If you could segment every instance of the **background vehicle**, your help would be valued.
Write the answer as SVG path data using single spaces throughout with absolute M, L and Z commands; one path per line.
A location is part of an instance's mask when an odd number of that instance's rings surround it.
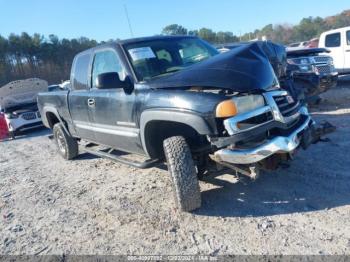
M 305 47 L 310 48 L 317 48 L 319 45 L 319 38 L 314 38 L 310 40 L 309 39 L 307 46 Z
M 317 48 L 318 46 L 319 39 L 318 38 L 314 38 L 308 41 L 306 41 L 295 43 L 290 44 L 286 47 L 290 50 L 295 50 L 309 48 Z
M 5 114 L 0 112 L 0 141 L 9 137 L 9 134 L 7 122 L 5 118 Z
M 70 88 L 70 80 L 67 80 L 61 83 L 62 84 L 57 84 L 48 86 L 48 90 L 49 92 L 54 91 L 64 90 Z
M 250 42 L 246 41 L 247 42 L 241 41 L 243 42 L 239 42 L 224 44 L 219 44 L 215 46 L 220 53 L 223 53 L 231 50 L 241 46 L 244 44 L 248 44 L 253 42 L 254 41 Z M 257 41 L 256 41 L 254 42 L 259 42 Z
M 323 47 L 329 49 L 330 51 L 329 55 L 333 58 L 335 69 L 341 74 L 346 74 L 350 73 L 350 26 L 347 27 L 336 29 L 325 32 L 321 34 L 319 43 L 319 47 Z
M 4 86 L 0 87 L 0 110 L 3 114 L 5 118 L 8 128 L 8 132 L 13 139 L 17 133 L 21 131 L 24 131 L 42 126 L 41 116 L 38 110 L 36 101 L 38 92 L 47 91 L 47 81 L 35 78 L 30 78 L 32 79 L 20 80 L 11 82 Z
M 303 41 L 305 42 L 301 42 L 293 43 L 288 45 L 289 48 L 294 50 L 295 49 L 303 48 L 307 47 L 308 43 L 308 41 Z
M 338 74 L 335 69 L 332 57 L 324 54 L 329 52 L 329 50 L 322 48 L 309 48 L 305 49 L 291 50 L 287 49 L 287 75 L 289 75 L 293 78 L 294 86 L 301 94 L 303 98 L 305 95 L 306 101 L 311 103 L 316 102 L 320 99 L 318 95 L 331 88 L 334 88 L 337 84 Z
M 152 167 L 166 160 L 173 183 L 175 199 L 180 209 L 188 211 L 198 208 L 201 204 L 201 199 L 198 180 L 212 166 L 225 166 L 254 179 L 258 176 L 260 168 L 269 169 L 276 169 L 281 162 L 289 160 L 298 147 L 307 148 L 313 140 L 313 130 L 314 122 L 308 114 L 307 109 L 285 91 L 280 89 L 278 80 L 269 61 L 266 57 L 261 43 L 256 42 L 241 46 L 230 52 L 219 54 L 215 48 L 196 37 L 184 36 L 158 36 L 154 37 L 125 40 L 108 44 L 87 50 L 77 55 L 73 62 L 71 76 L 71 89 L 53 92 L 39 93 L 38 104 L 45 126 L 51 128 L 60 153 L 65 159 L 71 159 L 78 155 L 78 142 L 84 140 L 89 142 L 80 144 L 84 151 L 100 156 L 141 168 Z M 149 159 L 142 162 L 135 162 L 114 154 L 115 149 L 142 155 Z M 97 145 L 105 147 L 102 151 Z

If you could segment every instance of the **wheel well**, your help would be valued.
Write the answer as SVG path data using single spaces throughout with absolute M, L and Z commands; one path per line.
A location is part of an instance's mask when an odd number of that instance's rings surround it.
M 183 136 L 186 140 L 192 150 L 199 147 L 204 144 L 208 143 L 204 136 L 199 134 L 195 129 L 190 126 L 186 124 L 176 122 L 166 121 L 161 121 L 155 120 L 147 123 L 145 127 L 145 145 L 149 154 L 153 158 L 164 158 L 163 145 L 163 141 L 167 138 L 174 136 Z
M 51 112 L 47 112 L 46 115 L 47 120 L 50 128 L 52 129 L 55 124 L 59 122 L 59 120 L 55 114 Z

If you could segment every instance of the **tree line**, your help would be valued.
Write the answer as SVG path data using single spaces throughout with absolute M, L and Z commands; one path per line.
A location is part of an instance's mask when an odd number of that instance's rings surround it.
M 30 35 L 24 32 L 20 35 L 12 34 L 7 38 L 0 35 L 0 86 L 14 80 L 36 77 L 44 79 L 51 83 L 58 83 L 69 78 L 71 64 L 74 57 L 77 53 L 89 48 L 98 45 L 97 41 L 83 37 L 76 39 L 59 39 L 56 35 L 51 35 L 47 38 L 39 34 Z
M 302 19 L 299 24 L 295 25 L 283 24 L 269 24 L 260 29 L 256 29 L 255 31 L 246 33 L 242 35 L 236 35 L 231 32 L 226 32 L 220 31 L 216 32 L 208 28 L 202 28 L 198 30 L 189 30 L 178 24 L 172 24 L 163 28 L 162 33 L 168 35 L 196 35 L 214 44 L 221 44 L 242 41 L 247 41 L 265 38 L 272 41 L 283 44 L 287 44 L 295 42 L 306 41 L 318 37 L 322 32 L 333 29 L 350 25 L 350 10 L 347 10 L 337 15 L 324 18 L 318 17 L 310 17 Z
M 191 35 L 198 36 L 207 41 L 213 43 L 226 43 L 237 42 L 241 39 L 235 35 L 231 32 L 228 31 L 224 32 L 223 31 L 215 32 L 211 29 L 207 28 L 202 28 L 198 30 L 189 30 L 182 26 L 177 24 L 172 24 L 163 28 L 162 33 L 162 34 L 167 35 Z
M 47 80 L 50 84 L 59 83 L 63 80 L 69 79 L 70 69 L 73 58 L 78 52 L 95 46 L 100 43 L 95 40 L 84 37 L 73 39 L 60 38 L 55 35 L 49 35 L 47 38 L 40 34 L 30 35 L 24 32 L 21 34 L 11 34 L 7 38 L 0 35 L 0 87 L 10 81 L 32 77 L 37 77 Z M 317 17 L 310 17 L 302 19 L 300 23 L 296 25 L 280 24 L 274 25 L 270 24 L 260 29 L 240 35 L 236 35 L 232 32 L 214 31 L 208 28 L 203 28 L 196 30 L 189 30 L 179 24 L 174 24 L 164 27 L 161 33 L 167 35 L 196 35 L 214 44 L 219 44 L 253 40 L 265 37 L 270 40 L 284 44 L 301 41 L 305 41 L 318 36 L 323 32 L 330 29 L 342 27 L 350 25 L 350 9 L 337 15 L 325 18 Z

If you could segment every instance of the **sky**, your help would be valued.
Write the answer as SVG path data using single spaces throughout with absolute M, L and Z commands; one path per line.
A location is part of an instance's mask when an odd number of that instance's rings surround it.
M 54 34 L 62 38 L 73 38 L 84 36 L 99 41 L 119 38 L 121 39 L 159 34 L 166 25 L 177 23 L 190 30 L 206 27 L 216 31 L 230 31 L 238 35 L 261 28 L 269 23 L 276 24 L 280 23 L 297 24 L 303 17 L 316 16 L 324 17 L 337 14 L 346 9 L 350 9 L 350 0 L 325 1 L 319 0 L 245 0 L 241 1 L 231 0 L 118 0 L 0 0 L 0 35 L 7 37 L 11 33 L 19 34 L 24 31 L 30 34 L 37 33 L 45 35 Z M 127 8 L 133 34 L 130 31 L 126 14 L 125 7 Z

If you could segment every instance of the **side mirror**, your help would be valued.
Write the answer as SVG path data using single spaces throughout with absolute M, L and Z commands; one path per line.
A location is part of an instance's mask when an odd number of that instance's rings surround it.
M 98 75 L 96 79 L 96 88 L 101 89 L 109 89 L 122 88 L 129 91 L 130 90 L 132 89 L 132 84 L 129 77 L 126 77 L 124 81 L 121 81 L 119 77 L 119 74 L 115 72 L 109 72 L 107 73 L 103 73 Z

